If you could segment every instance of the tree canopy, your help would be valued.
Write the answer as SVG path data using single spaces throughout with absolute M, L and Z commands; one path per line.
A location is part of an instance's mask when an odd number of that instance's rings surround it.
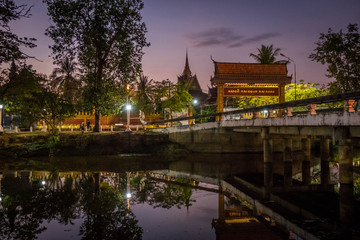
M 99 131 L 100 114 L 108 111 L 108 103 L 112 98 L 107 95 L 115 95 L 110 91 L 115 91 L 135 80 L 141 70 L 141 61 L 143 53 L 142 48 L 149 45 L 145 37 L 146 27 L 141 18 L 140 11 L 143 7 L 142 0 L 42 0 L 48 5 L 48 14 L 54 24 L 47 29 L 46 34 L 54 40 L 54 44 L 51 46 L 55 62 L 58 63 L 67 57 L 78 59 L 80 66 L 84 69 L 85 79 L 85 95 L 88 108 L 95 108 L 95 131 Z
M 251 53 L 250 52 L 250 57 L 254 58 L 256 62 L 263 64 L 271 64 L 276 63 L 276 56 L 279 55 L 280 51 L 280 48 L 274 48 L 272 44 L 268 46 L 262 45 L 261 44 L 261 49 L 257 48 L 258 52 L 257 54 Z
M 335 81 L 329 84 L 331 93 L 338 93 L 351 91 L 360 89 L 360 36 L 358 26 L 357 24 L 349 24 L 347 28 L 348 32 L 344 33 L 341 29 L 337 34 L 330 27 L 327 33 L 321 33 L 319 40 L 316 44 L 317 46 L 309 57 L 311 59 L 327 66 L 328 77 L 335 78 Z
M 31 7 L 27 7 L 27 5 L 18 5 L 12 0 L 2 0 L 0 3 L 0 65 L 5 62 L 5 63 L 14 60 L 24 59 L 30 57 L 19 48 L 24 47 L 32 48 L 36 47 L 34 38 L 21 37 L 11 32 L 11 29 L 9 25 L 11 21 L 17 20 L 23 17 L 29 17 Z

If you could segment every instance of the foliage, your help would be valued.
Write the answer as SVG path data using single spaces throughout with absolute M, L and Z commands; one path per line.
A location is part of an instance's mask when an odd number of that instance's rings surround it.
M 189 179 L 176 178 L 171 181 L 173 182 L 161 182 L 157 180 L 146 177 L 143 186 L 140 191 L 137 191 L 135 198 L 138 203 L 147 203 L 155 208 L 162 208 L 169 209 L 176 206 L 179 210 L 183 207 L 189 207 L 197 200 L 191 199 L 192 193 L 192 188 L 188 186 L 193 182 Z
M 355 198 L 360 199 L 360 178 L 357 178 L 354 182 L 354 194 Z
M 252 53 L 251 52 L 249 56 L 255 59 L 256 62 L 263 64 L 271 64 L 276 63 L 276 57 L 280 52 L 281 49 L 279 48 L 275 48 L 275 50 L 272 44 L 269 46 L 261 45 L 261 49 L 257 48 L 258 52 L 257 54 Z
M 0 203 L 0 239 L 36 239 L 42 232 L 46 230 L 46 225 L 42 224 L 47 220 L 49 222 L 55 220 L 63 224 L 74 224 L 74 220 L 78 220 L 81 216 L 85 220 L 80 227 L 80 234 L 83 239 L 141 239 L 142 235 L 142 228 L 137 225 L 138 221 L 135 218 L 131 210 L 126 208 L 124 201 L 113 187 L 106 184 L 95 184 L 93 177 L 80 176 L 79 179 L 65 178 L 64 181 L 60 178 L 56 170 L 51 173 L 44 186 L 40 181 L 24 181 L 25 178 L 8 176 L 2 179 L 2 193 L 6 195 Z
M 153 112 L 154 99 L 153 92 L 153 79 L 149 80 L 150 79 L 146 76 L 140 76 L 140 77 L 137 83 L 137 91 L 134 97 L 135 102 L 136 102 L 139 109 L 146 114 L 149 114 Z
M 75 109 L 74 104 L 66 99 L 60 97 L 55 93 L 51 92 L 46 89 L 42 89 L 44 90 L 39 94 L 34 96 L 34 101 L 37 105 L 38 109 L 41 108 L 39 118 L 45 120 L 46 124 L 50 126 L 50 131 L 51 137 L 56 137 L 58 134 L 58 130 L 57 125 L 64 121 L 67 117 L 68 118 L 72 117 L 75 113 Z M 56 142 L 59 141 L 56 139 L 52 139 Z
M 170 114 L 174 111 L 179 112 L 187 108 L 192 103 L 192 98 L 188 91 L 187 85 L 180 82 L 175 84 L 168 80 L 158 81 L 149 80 L 146 76 L 139 79 L 138 87 L 138 91 L 135 97 L 140 109 L 145 112 L 150 113 L 154 112 L 163 113 L 165 109 L 170 110 Z
M 31 68 L 31 66 L 23 66 L 20 70 L 13 61 L 12 62 L 8 78 L 6 82 L 0 87 L 2 100 L 6 103 L 5 108 L 8 113 L 21 116 L 21 126 L 28 127 L 34 123 L 39 119 L 39 113 L 42 108 L 37 105 L 34 98 L 39 95 L 42 91 L 42 83 L 43 79 L 36 74 Z
M 323 88 L 319 88 L 318 84 L 310 83 L 305 84 L 303 80 L 300 80 L 300 84 L 296 84 L 296 95 L 298 100 L 323 96 L 327 95 L 327 91 Z M 278 103 L 278 97 L 238 97 L 237 100 L 238 108 L 246 108 L 274 104 Z M 285 101 L 291 101 L 295 100 L 295 84 L 290 84 L 286 86 L 285 93 Z
M 313 53 L 309 57 L 309 58 L 322 64 L 327 64 L 327 76 L 331 78 L 335 78 L 335 81 L 329 84 L 331 93 L 338 93 L 351 91 L 360 89 L 360 35 L 358 31 L 358 24 L 349 24 L 347 28 L 348 32 L 344 34 L 342 30 L 337 33 L 333 32 L 331 28 L 329 28 L 327 34 L 321 33 L 319 40 L 316 44 L 317 46 Z
M 185 85 L 179 82 L 175 85 L 170 85 L 170 97 L 163 101 L 163 108 L 168 108 L 172 111 L 180 112 L 181 111 L 189 106 L 192 102 L 192 97 L 189 93 L 187 87 L 186 89 Z
M 52 81 L 50 85 L 62 96 L 66 99 L 70 101 L 74 101 L 79 99 L 81 84 L 80 75 L 81 69 L 77 67 L 77 63 L 73 61 L 74 60 L 67 57 L 62 61 L 60 63 L 60 67 L 54 69 L 50 77 Z
M 23 47 L 33 48 L 37 46 L 33 42 L 37 40 L 33 38 L 20 37 L 15 34 L 11 32 L 11 29 L 9 25 L 11 21 L 17 20 L 23 17 L 29 17 L 30 15 L 29 13 L 31 8 L 24 5 L 17 5 L 14 0 L 2 0 L 0 3 L 0 65 L 5 62 L 9 62 L 15 60 L 25 59 L 29 57 L 28 55 L 24 53 L 21 49 Z
M 80 230 L 80 235 L 83 235 L 82 239 L 141 239 L 143 229 L 137 225 L 138 222 L 131 211 L 127 209 L 124 201 L 113 187 L 106 184 L 101 184 L 98 195 L 96 188 L 95 190 L 96 184 L 92 184 L 89 182 L 85 185 L 83 198 L 81 199 L 84 212 L 86 216 Z
M 85 102 L 95 108 L 95 131 L 99 131 L 100 116 L 115 106 L 107 103 L 108 100 L 113 98 L 115 91 L 133 81 L 139 73 L 141 69 L 141 60 L 143 53 L 142 48 L 149 45 L 146 41 L 145 37 L 146 29 L 145 25 L 141 20 L 140 10 L 143 8 L 142 0 L 44 0 L 48 7 L 48 13 L 54 25 L 50 26 L 47 30 L 46 34 L 51 37 L 54 41 L 52 48 L 54 58 L 57 63 L 66 57 L 73 56 L 78 59 L 79 63 L 84 70 L 86 76 L 85 95 Z M 106 97 L 109 93 L 111 97 Z
M 85 85 L 82 92 L 81 105 L 84 111 L 92 112 L 95 107 L 95 114 L 108 115 L 120 113 L 122 107 L 126 102 L 127 97 L 129 93 L 126 91 L 125 87 L 114 81 L 110 79 L 102 79 L 102 87 L 97 89 L 96 92 L 94 87 L 90 87 L 94 82 L 94 74 L 88 72 L 83 78 Z
M 300 84 L 296 84 L 296 100 L 298 100 L 312 98 L 323 96 L 327 95 L 328 93 L 324 86 L 320 87 L 319 84 L 311 83 L 304 83 L 304 80 L 299 80 Z M 286 86 L 285 95 L 286 102 L 287 101 L 294 101 L 295 99 L 295 84 L 290 84 Z
M 73 115 L 75 111 L 74 106 L 70 101 L 63 98 L 43 86 L 46 80 L 44 79 L 33 71 L 30 66 L 24 66 L 19 70 L 13 61 L 9 74 L 8 81 L 0 88 L 3 94 L 2 99 L 6 103 L 5 108 L 8 113 L 21 116 L 21 127 L 28 127 L 39 121 L 40 119 L 44 119 L 50 127 L 52 136 L 56 135 L 57 131 L 56 125 L 67 118 Z

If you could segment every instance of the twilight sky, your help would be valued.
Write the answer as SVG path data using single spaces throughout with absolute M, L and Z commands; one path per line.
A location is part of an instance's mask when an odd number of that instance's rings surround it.
M 141 15 L 148 28 L 147 39 L 152 45 L 145 49 L 145 54 L 143 58 L 143 74 L 157 81 L 169 79 L 175 82 L 184 69 L 186 49 L 188 49 L 190 68 L 193 73 L 197 75 L 203 90 L 207 92 L 210 78 L 213 74 L 214 68 L 210 55 L 215 61 L 224 62 L 255 62 L 249 57 L 249 53 L 256 53 L 261 44 L 270 45 L 281 48 L 281 52 L 294 60 L 296 64 L 297 80 L 303 79 L 307 82 L 324 84 L 330 81 L 326 76 L 325 66 L 311 61 L 308 57 L 315 47 L 314 43 L 318 41 L 320 34 L 326 32 L 331 27 L 336 33 L 341 29 L 346 30 L 348 23 L 355 23 L 360 24 L 360 0 L 221 0 L 183 0 L 179 1 L 165 0 L 143 0 L 145 5 Z M 53 68 L 50 49 L 48 47 L 53 41 L 43 34 L 50 23 L 46 14 L 46 8 L 41 0 L 16 0 L 17 3 L 25 3 L 33 6 L 31 17 L 17 21 L 12 24 L 14 31 L 21 36 L 33 37 L 37 38 L 37 48 L 30 50 L 26 48 L 25 52 L 42 60 L 43 62 L 28 60 L 38 72 L 50 74 Z M 289 74 L 293 74 L 295 67 L 291 63 L 288 67 Z M 284 59 L 279 56 L 278 60 Z

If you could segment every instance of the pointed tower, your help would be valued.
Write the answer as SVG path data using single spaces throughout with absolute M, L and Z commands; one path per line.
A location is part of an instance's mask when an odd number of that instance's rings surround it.
M 186 49 L 186 58 L 184 70 L 182 75 L 185 76 L 191 77 L 192 74 L 189 66 L 188 56 L 188 52 Z
M 201 102 L 206 98 L 207 94 L 203 93 L 202 91 L 196 75 L 192 75 L 189 64 L 188 55 L 188 51 L 186 51 L 185 67 L 184 68 L 182 75 L 178 76 L 178 82 L 184 83 L 187 88 L 188 88 L 188 92 L 191 94 L 194 99 L 196 99 Z

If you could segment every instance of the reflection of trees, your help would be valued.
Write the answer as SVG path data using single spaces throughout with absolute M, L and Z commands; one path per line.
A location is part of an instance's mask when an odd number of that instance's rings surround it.
M 91 181 L 91 179 L 85 179 L 82 183 L 83 198 L 82 198 L 81 203 L 83 207 L 84 217 L 85 220 L 80 229 L 80 234 L 84 237 L 81 239 L 142 239 L 142 229 L 137 224 L 138 222 L 131 211 L 127 209 L 123 198 L 113 187 L 105 183 L 100 185 L 98 192 L 96 181 Z
M 40 226 L 43 220 L 43 210 L 38 207 L 36 192 L 33 192 L 29 184 L 22 179 L 13 177 L 8 177 L 2 180 L 3 191 L 6 192 L 6 196 L 3 200 L 0 207 L 0 239 L 35 239 L 37 235 L 46 229 Z
M 119 192 L 107 184 L 100 184 L 92 177 L 85 177 L 84 175 L 78 179 L 73 179 L 72 177 L 60 178 L 58 173 L 54 170 L 50 175 L 45 187 L 42 187 L 40 181 L 36 182 L 24 181 L 24 179 L 12 177 L 6 177 L 2 179 L 3 192 L 6 196 L 0 204 L 0 239 L 36 239 L 38 235 L 46 229 L 42 224 L 44 220 L 50 221 L 55 220 L 63 224 L 73 224 L 73 220 L 83 217 L 84 221 L 80 229 L 80 234 L 83 239 L 141 239 L 142 235 L 142 229 L 137 225 L 137 221 L 131 211 L 127 209 L 124 200 Z
M 191 185 L 192 181 L 187 179 L 183 179 L 177 178 L 172 181 L 174 183 L 168 182 L 162 182 L 158 180 L 153 179 L 148 176 L 146 177 L 140 176 L 136 178 L 136 181 L 140 190 L 135 193 L 135 201 L 139 203 L 147 203 L 155 208 L 160 207 L 168 209 L 175 206 L 180 209 L 183 206 L 188 207 L 192 205 L 192 202 L 196 201 L 191 199 L 192 193 L 192 188 L 187 185 Z

